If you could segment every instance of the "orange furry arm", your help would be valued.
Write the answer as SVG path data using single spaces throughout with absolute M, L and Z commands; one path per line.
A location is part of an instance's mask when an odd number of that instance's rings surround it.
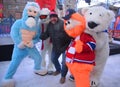
M 80 40 L 75 41 L 76 43 L 75 44 L 75 48 L 77 53 L 81 53 L 83 49 L 83 42 Z

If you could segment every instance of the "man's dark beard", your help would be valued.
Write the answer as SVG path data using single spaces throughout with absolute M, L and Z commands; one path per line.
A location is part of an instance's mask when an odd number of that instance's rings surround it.
M 56 20 L 52 20 L 51 23 L 54 24 L 58 21 Z

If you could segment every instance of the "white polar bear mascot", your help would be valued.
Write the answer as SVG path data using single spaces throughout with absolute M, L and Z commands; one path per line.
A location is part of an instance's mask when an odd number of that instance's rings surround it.
M 48 70 L 48 74 L 52 74 L 53 70 L 54 70 L 54 66 L 51 60 L 51 55 L 52 47 L 52 43 L 49 37 L 47 40 L 42 41 L 41 55 L 42 57 L 42 67 Z M 42 32 L 45 32 L 46 31 L 46 27 L 49 21 L 49 17 L 50 11 L 48 8 L 42 8 L 40 14 L 41 26 Z
M 115 14 L 111 11 L 101 6 L 92 6 L 94 7 L 84 8 L 82 9 L 82 13 L 86 19 L 86 28 L 85 32 L 88 33 L 94 37 L 96 41 L 96 60 L 95 58 L 96 65 L 93 70 L 91 74 L 91 87 L 95 87 L 98 86 L 99 81 L 100 83 L 100 78 L 104 69 L 107 59 L 109 55 L 109 38 L 107 30 L 108 30 L 108 27 L 115 16 Z

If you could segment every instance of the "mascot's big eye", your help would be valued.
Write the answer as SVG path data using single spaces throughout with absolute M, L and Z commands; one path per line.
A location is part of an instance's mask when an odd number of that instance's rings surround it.
M 68 21 L 68 24 L 70 24 L 70 21 Z
M 64 24 L 67 25 L 67 23 Z
M 66 21 L 65 25 L 66 25 L 70 24 L 70 21 Z
M 31 12 L 33 11 L 29 9 L 29 12 Z
M 37 13 L 35 10 L 34 13 Z

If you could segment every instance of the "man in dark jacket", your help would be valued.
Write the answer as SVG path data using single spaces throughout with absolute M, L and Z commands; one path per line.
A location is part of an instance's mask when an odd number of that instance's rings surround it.
M 65 79 L 68 69 L 65 63 L 65 51 L 69 44 L 71 40 L 71 37 L 68 36 L 64 30 L 64 22 L 60 19 L 59 19 L 57 14 L 53 11 L 52 13 L 51 11 L 50 18 L 50 22 L 48 24 L 46 32 L 42 33 L 40 37 L 40 39 L 44 40 L 48 38 L 49 37 L 51 38 L 53 46 L 52 50 L 51 59 L 54 65 L 56 70 L 53 74 L 55 76 L 61 73 L 61 77 L 60 82 L 61 84 L 65 82 Z M 58 60 L 61 54 L 62 54 L 62 68 L 60 65 L 59 60 Z

